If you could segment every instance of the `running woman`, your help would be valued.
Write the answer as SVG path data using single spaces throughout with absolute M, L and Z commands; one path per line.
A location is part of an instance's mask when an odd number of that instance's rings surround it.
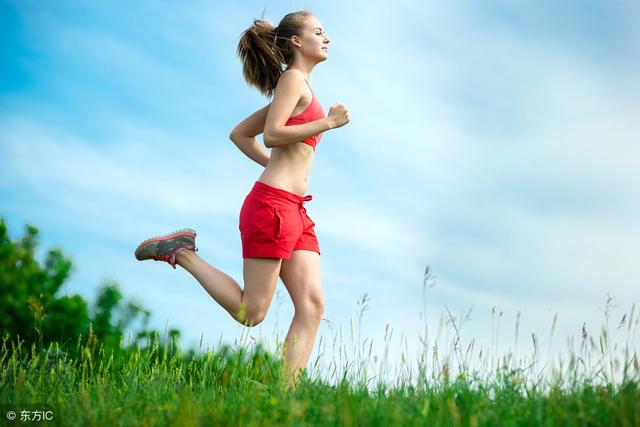
M 343 126 L 350 121 L 347 108 L 342 104 L 333 104 L 326 116 L 310 84 L 311 73 L 316 65 L 327 60 L 329 39 L 318 19 L 308 11 L 299 11 L 285 15 L 276 28 L 266 21 L 258 20 L 240 36 L 237 52 L 242 62 L 244 79 L 273 101 L 241 121 L 230 133 L 230 139 L 245 155 L 265 168 L 246 197 L 240 211 L 239 224 L 242 246 L 244 289 L 231 277 L 208 263 L 196 254 L 195 230 L 187 228 L 165 235 L 144 240 L 135 250 L 137 260 L 167 261 L 175 270 L 177 264 L 192 274 L 210 295 L 237 321 L 248 326 L 258 325 L 265 317 L 280 276 L 295 306 L 295 314 L 283 346 L 285 374 L 294 387 L 306 369 L 324 311 L 324 300 L 321 284 L 320 250 L 314 228 L 315 224 L 307 214 L 303 203 L 312 200 L 312 195 L 305 195 L 315 150 L 325 131 Z M 261 134 L 269 152 L 261 147 L 256 137 Z

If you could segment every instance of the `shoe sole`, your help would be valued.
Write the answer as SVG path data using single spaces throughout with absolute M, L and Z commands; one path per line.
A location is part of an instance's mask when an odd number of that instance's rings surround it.
M 168 234 L 160 236 L 153 237 L 145 240 L 139 244 L 135 251 L 136 259 L 140 260 L 139 255 L 139 251 L 145 246 L 151 243 L 171 239 L 171 238 L 182 237 L 182 236 L 195 238 L 197 234 L 195 230 L 188 228 L 184 228 Z

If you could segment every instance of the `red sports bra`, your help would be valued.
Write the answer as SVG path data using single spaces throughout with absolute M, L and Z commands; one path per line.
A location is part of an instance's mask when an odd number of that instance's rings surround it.
M 312 93 L 312 100 L 302 113 L 290 117 L 285 124 L 285 126 L 302 124 L 320 119 L 325 117 L 323 109 L 316 97 L 307 80 L 305 78 L 305 81 L 309 87 Z M 312 146 L 315 152 L 316 145 L 322 137 L 323 132 L 319 134 L 309 137 L 303 140 L 302 142 Z

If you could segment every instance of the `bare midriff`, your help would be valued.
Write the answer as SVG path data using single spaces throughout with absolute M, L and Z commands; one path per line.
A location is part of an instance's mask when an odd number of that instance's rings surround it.
M 314 152 L 313 148 L 309 145 L 304 143 L 297 143 L 279 147 L 272 147 L 268 165 L 258 179 L 259 182 L 303 196 L 307 190 L 308 180 L 311 170 L 313 160 Z

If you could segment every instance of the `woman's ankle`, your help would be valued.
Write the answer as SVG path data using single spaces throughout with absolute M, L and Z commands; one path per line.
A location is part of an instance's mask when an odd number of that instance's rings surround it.
M 181 265 L 182 265 L 183 262 L 187 261 L 187 262 L 195 255 L 195 251 L 192 250 L 187 248 L 183 248 L 178 251 L 175 256 L 176 262 L 177 263 Z

